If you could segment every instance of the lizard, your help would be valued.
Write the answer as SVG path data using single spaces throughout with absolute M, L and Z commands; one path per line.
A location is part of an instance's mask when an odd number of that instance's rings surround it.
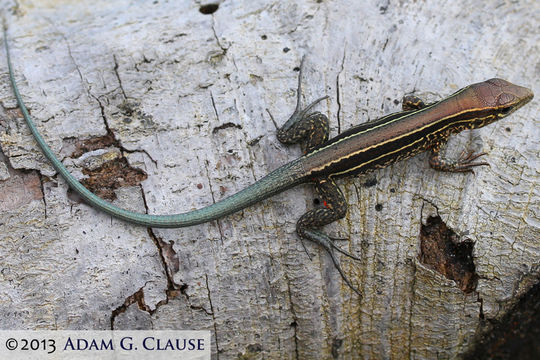
M 301 62 L 296 93 L 296 107 L 292 115 L 277 132 L 277 139 L 283 144 L 300 144 L 302 151 L 302 156 L 278 168 L 246 188 L 209 206 L 183 213 L 168 215 L 155 215 L 133 212 L 116 206 L 97 196 L 82 185 L 61 162 L 44 140 L 33 121 L 18 89 L 11 60 L 7 37 L 7 27 L 4 22 L 4 41 L 9 77 L 16 101 L 31 132 L 41 151 L 64 180 L 87 204 L 114 217 L 133 224 L 155 228 L 176 228 L 192 226 L 222 218 L 303 183 L 313 183 L 320 200 L 320 206 L 303 214 L 296 223 L 296 231 L 299 237 L 316 243 L 328 252 L 337 270 L 347 285 L 361 296 L 360 292 L 345 275 L 333 250 L 355 259 L 360 259 L 335 245 L 335 239 L 322 232 L 320 228 L 344 217 L 347 211 L 347 203 L 335 180 L 342 177 L 363 174 L 382 168 L 429 150 L 429 164 L 434 170 L 450 172 L 473 172 L 472 168 L 489 164 L 474 161 L 487 153 L 463 152 L 457 160 L 445 160 L 440 153 L 450 135 L 466 130 L 481 128 L 509 115 L 530 101 L 534 96 L 531 90 L 498 78 L 494 78 L 467 86 L 447 97 L 431 104 L 426 104 L 416 96 L 410 95 L 403 98 L 402 110 L 355 126 L 330 139 L 329 117 L 311 109 L 328 96 L 321 97 L 303 108 L 301 103 L 303 58 Z

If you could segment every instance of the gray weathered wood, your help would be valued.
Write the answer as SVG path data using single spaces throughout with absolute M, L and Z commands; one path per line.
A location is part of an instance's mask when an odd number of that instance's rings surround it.
M 453 137 L 446 155 L 454 158 L 466 147 L 487 151 L 489 166 L 477 170 L 476 175 L 442 174 L 429 169 L 426 154 L 369 175 L 340 182 L 350 207 L 346 219 L 325 228 L 333 235 L 351 240 L 340 244 L 363 258 L 360 262 L 341 259 L 346 273 L 365 295 L 360 300 L 342 281 L 325 252 L 306 242 L 308 257 L 294 231 L 297 218 L 313 205 L 311 188 L 302 186 L 226 218 L 191 228 L 147 231 L 100 214 L 68 194 L 66 185 L 43 158 L 15 108 L 3 54 L 0 70 L 0 145 L 5 158 L 0 159 L 0 260 L 0 326 L 5 329 L 121 329 L 207 329 L 212 331 L 214 355 L 227 359 L 244 355 L 256 358 L 410 358 L 414 359 L 453 358 L 466 349 L 479 325 L 480 312 L 488 319 L 499 317 L 538 278 L 540 253 L 539 162 L 540 136 L 537 99 L 504 121 Z M 402 94 L 414 92 L 432 102 L 470 83 L 497 76 L 534 89 L 538 77 L 540 5 L 537 1 L 369 1 L 223 1 L 212 16 L 199 13 L 199 1 L 105 1 L 52 3 L 38 0 L 21 3 L 3 1 L 16 73 L 22 95 L 47 142 L 77 176 L 84 177 L 79 166 L 118 155 L 118 147 L 93 151 L 73 160 L 70 137 L 82 140 L 105 135 L 110 128 L 130 165 L 149 174 L 142 185 L 117 189 L 117 205 L 149 213 L 176 213 L 202 207 L 238 191 L 300 154 L 298 148 L 287 148 L 277 143 L 270 114 L 281 125 L 294 110 L 297 73 L 293 70 L 306 54 L 305 102 L 327 94 L 330 98 L 317 107 L 331 118 L 333 136 L 351 126 L 399 109 Z M 419 263 L 419 227 L 429 214 L 437 214 L 457 233 L 475 241 L 474 260 L 479 279 L 476 291 L 465 295 L 455 282 Z M 134 294 L 143 295 L 144 305 L 130 300 Z M 377 178 L 377 186 L 365 187 L 365 180 Z

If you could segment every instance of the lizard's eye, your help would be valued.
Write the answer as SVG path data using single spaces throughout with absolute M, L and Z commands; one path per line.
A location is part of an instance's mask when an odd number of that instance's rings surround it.
M 505 115 L 509 114 L 511 112 L 512 108 L 511 106 L 506 106 L 508 107 L 504 107 L 500 110 L 500 114 Z

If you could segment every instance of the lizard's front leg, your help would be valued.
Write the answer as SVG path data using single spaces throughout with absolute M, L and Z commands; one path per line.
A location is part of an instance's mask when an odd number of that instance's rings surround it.
M 463 151 L 459 158 L 456 160 L 445 160 L 440 155 L 441 148 L 445 145 L 447 138 L 442 138 L 435 141 L 430 150 L 430 156 L 429 161 L 430 167 L 438 171 L 451 172 L 474 172 L 471 168 L 478 166 L 489 166 L 488 162 L 474 162 L 474 160 L 486 154 L 485 152 L 478 153 Z M 404 111 L 413 110 L 419 110 L 427 106 L 420 98 L 414 95 L 407 95 L 403 97 L 402 104 L 402 108 Z
M 423 100 L 416 96 L 411 94 L 412 95 L 407 95 L 403 96 L 402 101 L 402 110 L 405 111 L 414 110 L 418 110 L 423 108 L 426 107 L 426 106 Z

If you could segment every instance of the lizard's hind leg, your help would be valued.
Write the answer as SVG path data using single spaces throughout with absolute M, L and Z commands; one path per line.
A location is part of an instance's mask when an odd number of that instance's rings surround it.
M 302 91 L 301 86 L 302 72 L 304 59 L 303 57 L 298 79 L 297 98 L 297 104 L 294 112 L 284 125 L 277 131 L 277 137 L 280 142 L 286 144 L 300 144 L 304 153 L 308 153 L 328 140 L 329 136 L 329 120 L 325 115 L 319 112 L 314 112 L 310 113 L 311 110 L 317 103 L 329 97 L 327 96 L 321 97 L 302 109 L 301 102 Z
M 340 265 L 334 253 L 334 249 L 356 260 L 360 260 L 359 258 L 339 248 L 334 244 L 334 240 L 324 233 L 316 229 L 342 218 L 346 215 L 347 209 L 347 204 L 339 188 L 332 179 L 325 178 L 318 181 L 315 186 L 321 200 L 321 207 L 307 212 L 297 221 L 297 232 L 300 237 L 315 242 L 324 248 L 329 254 L 336 268 L 347 285 L 360 296 L 362 296 L 360 291 L 355 287 L 345 274 Z
M 351 282 L 343 271 L 334 253 L 334 249 L 354 259 L 359 260 L 358 258 L 339 248 L 334 243 L 334 239 L 316 229 L 345 217 L 347 209 L 347 204 L 340 190 L 331 178 L 316 179 L 315 186 L 321 201 L 321 206 L 304 214 L 297 222 L 296 230 L 300 237 L 314 242 L 323 247 L 329 254 L 336 268 L 348 286 L 361 296 L 360 292 Z M 305 155 L 324 144 L 329 139 L 329 120 L 325 115 L 319 112 L 309 113 L 314 105 L 327 98 L 327 96 L 318 99 L 302 109 L 301 102 L 302 92 L 301 83 L 304 60 L 303 58 L 298 79 L 297 96 L 297 104 L 294 112 L 284 125 L 277 131 L 277 139 L 284 144 L 300 144 Z

